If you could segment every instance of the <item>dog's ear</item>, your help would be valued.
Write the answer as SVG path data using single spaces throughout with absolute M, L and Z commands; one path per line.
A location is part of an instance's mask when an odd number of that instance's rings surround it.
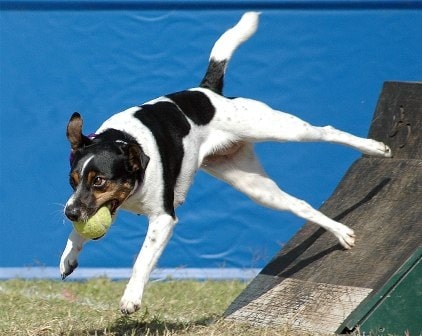
M 139 172 L 139 174 L 143 176 L 144 172 L 146 169 L 150 159 L 144 152 L 140 146 L 136 143 L 129 143 L 127 148 L 130 168 L 132 172 Z
M 84 146 L 89 144 L 91 141 L 90 139 L 82 134 L 82 130 L 83 122 L 81 115 L 76 112 L 72 114 L 72 115 L 67 126 L 67 128 L 66 135 L 70 143 L 72 151 L 74 151 Z

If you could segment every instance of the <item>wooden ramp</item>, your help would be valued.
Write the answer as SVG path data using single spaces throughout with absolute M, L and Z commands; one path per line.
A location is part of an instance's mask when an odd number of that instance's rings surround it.
M 421 261 L 422 223 L 422 83 L 385 82 L 370 129 L 369 137 L 388 143 L 393 152 L 394 158 L 374 158 L 363 156 L 352 165 L 333 194 L 320 209 L 323 213 L 353 228 L 358 236 L 356 246 L 350 251 L 343 250 L 332 235 L 312 223 L 306 223 L 299 231 L 225 311 L 225 318 L 260 325 L 267 325 L 292 328 L 300 334 L 311 333 L 346 333 L 365 323 L 375 309 L 381 305 L 401 280 L 417 268 L 419 273 L 410 284 L 409 295 L 414 299 L 406 305 L 406 300 L 397 306 L 397 311 L 404 309 L 406 315 L 404 319 L 399 316 L 394 320 L 404 320 L 406 325 L 399 325 L 398 321 L 388 321 L 376 330 L 381 336 L 393 331 L 403 335 L 406 329 L 412 331 L 411 335 L 418 335 L 422 330 Z

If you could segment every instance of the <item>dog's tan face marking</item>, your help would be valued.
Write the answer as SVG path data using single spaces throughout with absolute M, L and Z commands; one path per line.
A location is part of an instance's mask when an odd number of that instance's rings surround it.
M 78 172 L 75 171 L 71 173 L 70 178 L 70 182 L 72 186 L 74 189 L 79 185 L 80 181 L 80 176 Z
M 89 171 L 87 174 L 87 185 L 97 187 L 99 186 L 95 180 L 97 177 L 97 175 L 98 173 L 94 171 Z M 95 181 L 95 185 L 94 183 Z
M 71 173 L 72 184 L 74 182 L 75 188 L 85 189 L 85 194 L 88 198 L 87 200 L 90 205 L 89 208 L 94 210 L 106 205 L 110 210 L 113 215 L 116 210 L 129 196 L 134 186 L 129 182 L 119 182 L 109 179 L 103 174 L 95 170 L 89 170 L 84 172 L 85 177 L 76 172 Z
M 133 188 L 130 183 L 121 184 L 111 181 L 106 181 L 104 186 L 101 190 L 95 189 L 91 192 L 95 200 L 96 206 L 98 208 L 106 204 L 108 205 L 111 202 L 117 202 L 118 205 L 122 204 L 130 194 Z

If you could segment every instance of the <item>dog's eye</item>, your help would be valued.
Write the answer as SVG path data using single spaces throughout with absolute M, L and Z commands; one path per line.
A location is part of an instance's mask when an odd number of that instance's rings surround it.
M 105 184 L 106 183 L 106 179 L 102 177 L 98 176 L 96 176 L 93 181 L 93 186 L 96 187 L 103 187 Z

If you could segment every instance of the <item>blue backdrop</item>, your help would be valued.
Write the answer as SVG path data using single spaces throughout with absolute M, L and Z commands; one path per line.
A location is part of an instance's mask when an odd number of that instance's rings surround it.
M 157 2 L 145 1 L 120 3 L 112 0 L 104 2 L 17 1 L 1 2 L 0 35 L 0 267 L 56 266 L 72 226 L 63 216 L 63 206 L 72 192 L 68 184 L 69 146 L 65 137 L 65 128 L 71 112 L 78 111 L 84 116 L 86 133 L 94 131 L 104 119 L 116 112 L 161 95 L 197 85 L 203 76 L 211 47 L 220 34 L 235 23 L 248 7 L 262 11 L 260 29 L 234 56 L 228 68 L 225 89 L 227 95 L 257 98 L 279 109 L 290 112 L 317 125 L 329 124 L 360 136 L 366 136 L 382 84 L 386 80 L 422 80 L 422 15 L 417 2 L 406 2 L 405 8 L 400 2 L 319 2 L 315 1 L 259 2 L 226 1 L 218 2 Z M 179 223 L 158 267 L 250 268 L 263 266 L 304 222 L 290 214 L 274 212 L 256 205 L 242 195 L 201 172 L 197 177 L 186 202 L 177 212 Z M 349 166 L 360 155 L 348 148 L 322 144 L 259 144 L 257 150 L 268 172 L 284 190 L 318 207 L 331 193 Z M 131 267 L 145 234 L 146 222 L 144 218 L 121 212 L 105 239 L 87 244 L 80 260 L 80 267 Z

